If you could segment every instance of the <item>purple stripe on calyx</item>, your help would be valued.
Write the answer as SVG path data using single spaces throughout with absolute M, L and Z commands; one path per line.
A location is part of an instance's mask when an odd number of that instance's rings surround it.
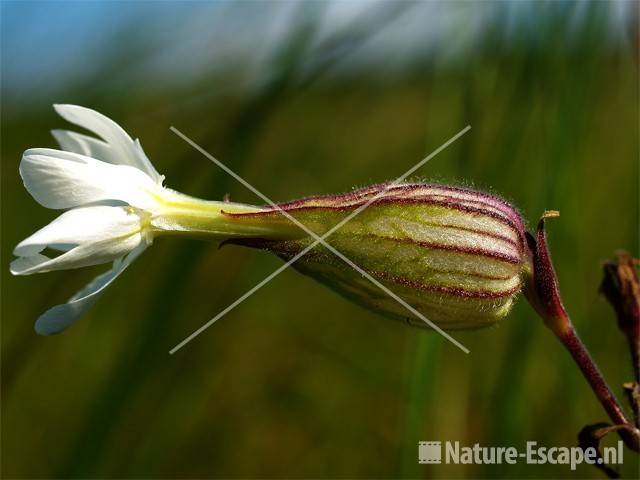
M 510 228 L 515 233 L 521 244 L 519 248 L 523 248 L 524 231 L 520 230 L 517 224 L 510 219 L 492 210 L 484 210 L 480 208 L 464 205 L 459 202 L 451 202 L 436 200 L 413 198 L 391 197 L 383 197 L 372 202 L 368 208 L 393 204 L 437 206 L 456 210 L 475 215 L 490 217 L 497 221 L 502 223 Z M 347 205 L 337 205 L 309 206 L 296 202 L 296 204 L 291 203 L 283 206 L 279 205 L 281 209 L 291 214 L 293 212 L 305 212 L 325 210 L 344 212 L 342 211 L 353 210 L 367 203 L 366 200 L 355 204 Z M 241 217 L 251 217 L 280 214 L 277 209 L 271 209 L 258 212 L 242 213 L 231 213 L 223 212 L 226 216 Z
M 493 251 L 475 247 L 465 247 L 448 244 L 444 244 L 436 242 L 418 241 L 407 238 L 398 238 L 374 235 L 375 234 L 366 234 L 361 236 L 367 236 L 381 240 L 386 240 L 399 243 L 407 243 L 434 250 L 444 250 L 467 255 L 488 257 L 495 260 L 515 265 L 519 265 L 522 264 L 522 258 L 520 257 L 509 255 L 501 252 Z
M 380 271 L 371 270 L 366 272 L 373 276 L 386 281 L 407 287 L 407 288 L 440 293 L 457 297 L 481 299 L 493 299 L 513 296 L 520 291 L 522 285 L 517 285 L 509 289 L 500 291 L 480 290 L 469 290 L 462 288 L 437 285 L 429 285 Z
M 463 187 L 426 183 L 408 183 L 390 186 L 381 198 L 389 196 L 397 197 L 404 192 L 414 192 L 418 190 L 430 190 L 432 195 L 437 195 L 439 190 L 444 196 L 448 193 L 461 193 L 475 198 L 465 200 L 471 200 L 499 210 L 509 218 L 520 230 L 524 231 L 525 227 L 521 216 L 517 210 L 507 202 L 499 197 L 483 192 Z M 279 207 L 283 209 L 294 208 L 305 206 L 314 206 L 309 204 L 315 202 L 322 201 L 324 206 L 331 206 L 324 202 L 358 202 L 369 199 L 384 190 L 389 184 L 389 182 L 361 188 L 347 193 L 335 195 L 313 196 L 280 204 Z M 453 200 L 463 201 L 466 199 L 459 199 L 449 196 Z

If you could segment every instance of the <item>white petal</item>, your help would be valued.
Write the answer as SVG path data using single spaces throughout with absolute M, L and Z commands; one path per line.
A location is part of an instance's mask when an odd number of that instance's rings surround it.
M 111 146 L 102 140 L 82 134 L 66 130 L 52 130 L 51 133 L 58 142 L 62 150 L 76 153 L 97 159 L 109 163 L 117 164 L 120 163 L 116 154 Z
M 45 256 L 38 253 L 28 256 L 19 258 L 12 261 L 10 265 L 10 270 L 12 274 L 16 275 L 20 272 L 25 271 L 36 268 L 44 263 L 48 262 L 50 258 Z
M 48 247 L 66 251 L 77 245 L 128 236 L 137 233 L 141 230 L 142 217 L 130 207 L 91 206 L 69 210 L 62 214 L 49 224 L 18 244 L 13 253 L 18 256 L 30 256 L 38 253 Z
M 48 310 L 42 315 L 38 319 L 35 324 L 35 331 L 41 335 L 48 335 L 58 333 L 65 329 L 76 321 L 98 300 L 105 290 L 145 249 L 146 245 L 142 245 L 124 257 L 126 258 L 115 261 L 112 269 L 96 278 L 73 296 L 66 304 L 58 305 Z
M 10 272 L 15 275 L 26 275 L 51 271 L 78 268 L 110 262 L 130 252 L 142 244 L 147 245 L 146 239 L 140 232 L 132 235 L 118 239 L 109 239 L 80 245 L 54 258 L 49 258 L 39 253 L 31 256 L 21 257 L 13 261 L 10 265 Z
M 20 167 L 20 173 L 26 188 L 36 201 L 47 208 L 66 209 L 107 200 L 118 200 L 139 208 L 153 211 L 158 206 L 157 199 L 162 195 L 163 189 L 138 169 L 127 165 L 112 165 L 80 154 L 50 149 L 30 149 L 24 152 Z
M 136 167 L 145 173 L 160 185 L 162 179 L 145 154 L 138 142 L 134 142 L 120 126 L 107 117 L 91 109 L 74 105 L 54 105 L 55 110 L 66 120 L 93 132 L 102 138 L 111 148 L 114 154 L 109 157 L 109 162 Z

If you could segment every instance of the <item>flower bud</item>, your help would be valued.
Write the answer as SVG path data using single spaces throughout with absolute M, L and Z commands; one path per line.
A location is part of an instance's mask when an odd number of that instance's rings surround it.
M 364 205 L 371 202 L 368 206 L 327 237 L 327 242 L 441 328 L 450 329 L 477 328 L 491 325 L 509 312 L 522 285 L 522 275 L 526 265 L 524 224 L 518 211 L 502 199 L 470 189 L 432 184 L 403 184 L 394 186 L 376 185 L 341 195 L 312 197 L 278 206 L 320 237 Z M 391 318 L 405 320 L 414 326 L 429 327 L 426 323 L 410 314 L 404 307 L 326 248 L 318 244 L 293 264 L 298 271 L 312 277 L 360 305 Z M 299 238 L 285 240 L 269 238 L 236 238 L 226 242 L 245 245 L 269 251 L 288 261 L 316 241 L 312 236 L 302 232 Z M 229 220 L 237 224 L 263 222 L 273 228 L 291 226 L 291 220 L 273 207 L 259 212 L 228 214 Z

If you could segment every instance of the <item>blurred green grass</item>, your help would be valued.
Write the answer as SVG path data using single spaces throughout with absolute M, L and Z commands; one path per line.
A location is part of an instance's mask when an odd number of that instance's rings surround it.
M 524 446 L 527 439 L 548 445 L 574 445 L 580 427 L 606 418 L 576 368 L 522 299 L 509 318 L 491 330 L 455 334 L 472 352 L 467 356 L 438 336 L 377 318 L 291 270 L 287 271 L 173 357 L 168 350 L 276 268 L 280 261 L 259 252 L 163 238 L 127 271 L 82 321 L 60 336 L 36 337 L 32 322 L 48 307 L 63 301 L 101 268 L 16 278 L 7 273 L 13 245 L 57 215 L 37 205 L 23 189 L 17 171 L 21 151 L 32 146 L 54 146 L 47 130 L 63 125 L 47 104 L 25 109 L 6 107 L 2 113 L 2 476 L 23 478 L 76 477 L 142 478 L 251 477 L 352 477 L 551 478 L 567 475 L 565 467 L 417 465 L 417 440 L 458 440 L 465 444 Z M 533 225 L 544 209 L 558 209 L 562 217 L 549 223 L 550 242 L 567 307 L 585 340 L 615 390 L 631 376 L 626 350 L 608 306 L 597 296 L 601 262 L 620 247 L 638 255 L 638 107 L 636 50 L 601 47 L 598 28 L 588 24 L 575 48 L 560 48 L 562 25 L 549 24 L 543 44 L 502 47 L 500 32 L 489 32 L 480 52 L 459 65 L 437 68 L 422 66 L 390 82 L 377 82 L 374 74 L 331 79 L 320 72 L 306 81 L 296 80 L 299 35 L 283 46 L 279 72 L 259 94 L 250 97 L 227 87 L 225 96 L 211 93 L 234 82 L 233 71 L 186 88 L 117 95 L 107 89 L 72 86 L 65 97 L 51 100 L 87 105 L 110 116 L 140 140 L 170 187 L 201 197 L 253 202 L 258 200 L 169 131 L 175 125 L 272 198 L 283 201 L 311 194 L 333 193 L 396 177 L 469 123 L 473 130 L 423 168 L 421 178 L 470 184 L 502 194 L 518 206 Z M 626 450 L 624 472 L 632 477 L 639 460 Z M 579 465 L 576 477 L 599 478 L 597 470 Z

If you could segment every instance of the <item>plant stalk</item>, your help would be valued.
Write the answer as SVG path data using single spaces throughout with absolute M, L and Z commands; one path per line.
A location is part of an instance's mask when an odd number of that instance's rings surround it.
M 562 331 L 552 330 L 568 351 L 582 372 L 594 393 L 609 416 L 614 425 L 628 425 L 632 430 L 626 429 L 618 430 L 621 436 L 629 448 L 640 453 L 640 433 L 629 420 L 622 409 L 618 400 L 610 388 L 569 319 L 567 318 L 568 327 Z
M 617 431 L 627 446 L 636 452 L 640 452 L 640 431 L 626 416 L 619 402 L 608 385 L 579 336 L 566 311 L 561 298 L 557 277 L 550 255 L 547 242 L 545 226 L 545 219 L 559 216 L 558 211 L 545 212 L 539 222 L 535 237 L 527 233 L 527 240 L 531 258 L 531 266 L 525 286 L 525 294 L 531 304 L 543 320 L 545 324 L 556 336 L 569 352 L 614 425 L 623 427 Z

